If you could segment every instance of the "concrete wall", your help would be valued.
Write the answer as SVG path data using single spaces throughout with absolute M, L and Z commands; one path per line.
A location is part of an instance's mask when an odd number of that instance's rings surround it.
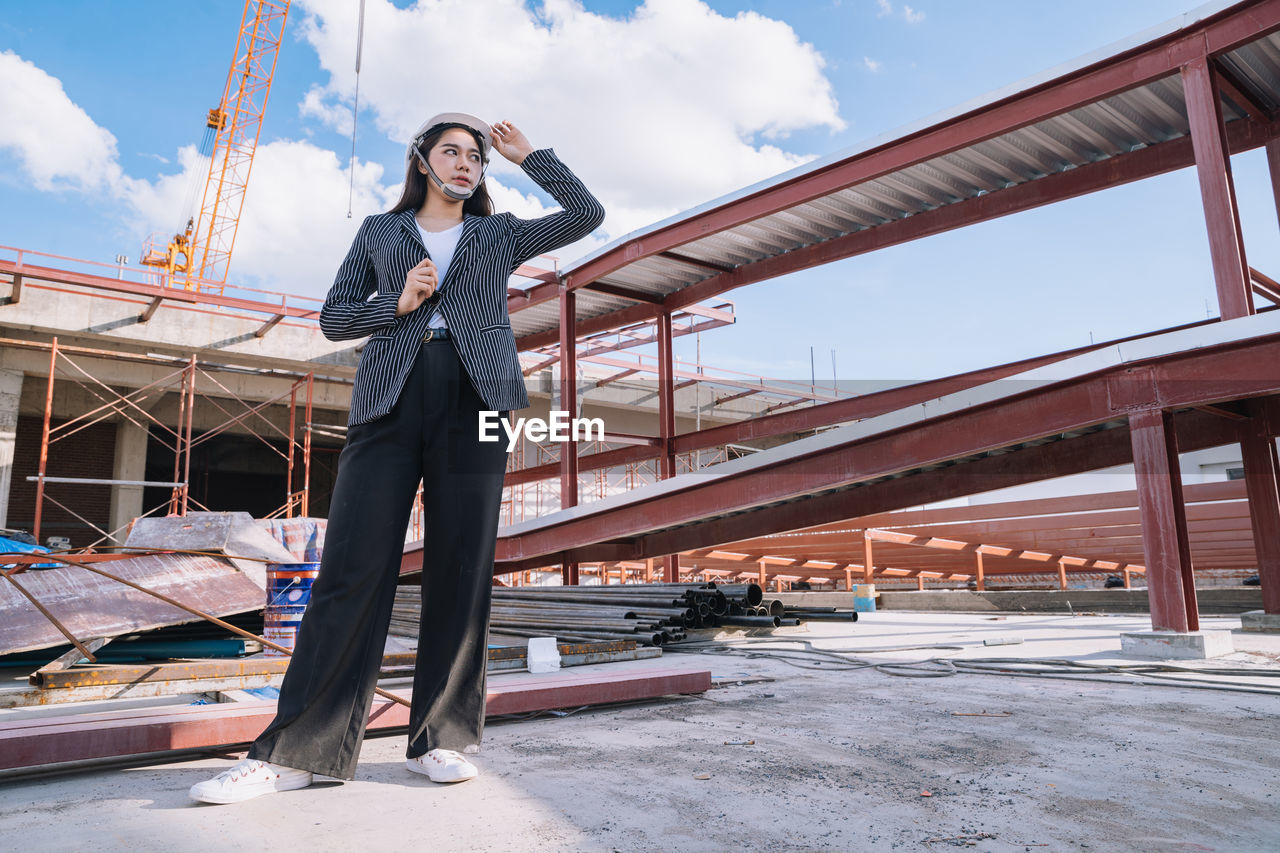
M 959 590 L 937 591 L 880 591 L 877 605 L 884 610 L 907 610 L 973 612 L 1001 611 L 1006 612 L 1068 612 L 1143 613 L 1149 611 L 1148 593 L 1146 589 L 1113 589 L 1109 590 L 1027 591 L 976 592 Z M 1208 614 L 1235 614 L 1262 608 L 1261 589 L 1254 587 L 1197 589 L 1199 613 Z
M 19 410 L 24 378 L 22 371 L 5 368 L 0 368 L 0 529 L 7 526 L 8 515 L 7 511 L 12 478 Z

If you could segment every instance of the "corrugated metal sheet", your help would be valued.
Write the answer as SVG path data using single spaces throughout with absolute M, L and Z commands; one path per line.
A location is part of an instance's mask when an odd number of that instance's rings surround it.
M 78 568 L 66 567 L 57 569 L 33 570 L 13 576 L 15 580 L 79 639 L 110 637 L 164 626 L 199 621 L 198 617 L 125 585 Z M 114 561 L 99 565 L 100 569 L 218 617 L 264 608 L 265 592 L 243 573 L 221 558 L 175 555 L 154 555 Z M 64 645 L 68 642 L 52 623 L 8 582 L 0 582 L 0 655 Z
M 596 280 L 602 284 L 622 286 L 655 297 L 666 297 L 719 273 L 853 233 L 876 228 L 927 212 L 1186 136 L 1190 131 L 1181 81 L 1176 72 L 1115 95 L 914 164 L 794 206 L 680 245 L 677 250 L 642 257 Z M 1098 63 L 1229 8 L 1219 2 L 1073 64 L 1029 80 L 904 131 L 894 138 L 884 137 L 734 193 L 624 237 L 563 270 L 568 276 L 585 264 L 655 230 L 689 220 L 751 194 L 797 180 L 843 161 L 850 161 L 967 112 L 1014 97 L 1070 72 Z M 1221 68 L 1234 78 L 1243 94 L 1266 112 L 1280 108 L 1280 34 L 1269 34 L 1218 57 Z M 557 329 L 560 323 L 555 301 L 512 314 L 517 337 Z M 578 321 L 616 312 L 635 302 L 578 288 Z M 1223 119 L 1229 123 L 1247 117 L 1249 107 L 1227 96 L 1223 99 Z

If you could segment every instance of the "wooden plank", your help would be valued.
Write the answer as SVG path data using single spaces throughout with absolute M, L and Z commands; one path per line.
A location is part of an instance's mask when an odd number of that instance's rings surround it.
M 14 721 L 0 724 L 0 769 L 13 769 L 74 761 L 118 757 L 176 750 L 223 748 L 251 742 L 275 716 L 275 701 L 128 710 Z M 525 673 L 489 677 L 486 712 L 490 716 L 654 698 L 667 695 L 703 692 L 711 688 L 711 671 L 652 666 L 621 671 L 535 675 Z M 369 718 L 369 730 L 403 727 L 408 724 L 408 708 L 376 697 Z M 407 697 L 410 691 L 392 691 Z
M 47 674 L 63 671 L 75 666 L 86 659 L 79 648 L 73 648 L 49 663 L 41 667 L 29 676 L 29 681 L 32 685 L 39 686 L 43 677 Z M 82 643 L 83 647 L 91 653 L 95 652 L 111 641 L 113 637 L 98 637 Z

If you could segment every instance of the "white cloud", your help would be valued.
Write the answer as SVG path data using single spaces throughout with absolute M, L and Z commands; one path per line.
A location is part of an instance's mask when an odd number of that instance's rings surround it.
M 903 5 L 903 11 L 904 17 L 907 22 L 911 24 L 921 23 L 926 17 L 925 13 L 914 9 L 908 5 Z
M 314 85 L 305 93 L 303 101 L 298 106 L 300 115 L 316 118 L 339 133 L 345 135 L 350 135 L 353 125 L 353 112 L 350 107 L 325 100 L 325 90 L 318 85 Z
M 893 10 L 891 3 L 887 0 L 877 0 L 878 4 L 878 17 L 884 17 L 892 14 Z
M 823 58 L 786 24 L 749 11 L 725 18 L 699 0 L 647 0 L 625 19 L 587 12 L 574 0 L 547 0 L 531 8 L 519 0 L 435 0 L 399 10 L 388 0 L 368 0 L 360 95 L 380 130 L 396 141 L 406 139 L 425 117 L 439 111 L 460 109 L 493 119 L 509 118 L 523 128 L 535 146 L 551 145 L 581 175 L 610 211 L 604 227 L 615 236 L 806 161 L 775 144 L 799 128 L 843 128 Z M 354 89 L 353 55 L 358 5 L 344 0 L 301 0 L 307 12 L 300 29 L 331 77 L 320 95 L 308 94 L 303 111 L 334 122 L 348 113 Z M 507 181 L 515 168 L 499 160 L 492 169 L 495 177 Z
M 875 74 L 879 73 L 883 66 L 883 62 L 864 56 L 864 64 L 868 70 Z
M 344 158 L 308 143 L 284 140 L 258 145 L 230 269 L 232 282 L 245 275 L 261 286 L 323 296 L 363 215 L 388 208 L 399 192 L 400 175 L 391 186 L 382 185 L 383 169 L 379 164 L 357 163 L 354 203 L 356 217 L 345 218 L 350 172 Z M 120 165 L 115 138 L 69 98 L 58 79 L 10 52 L 0 53 L 0 114 L 23 117 L 22 121 L 0 122 L 0 149 L 11 151 L 24 174 L 37 189 L 79 192 L 115 202 L 122 229 L 140 237 L 152 233 L 165 241 L 200 204 L 198 192 L 207 176 L 208 159 L 200 157 L 193 145 L 177 151 L 179 171 L 146 180 L 126 175 Z
M 786 24 L 749 11 L 725 18 L 699 0 L 648 0 L 625 19 L 588 13 L 574 0 L 548 0 L 530 9 L 520 0 L 424 0 L 400 10 L 388 0 L 368 0 L 360 107 L 390 139 L 403 140 L 430 113 L 453 108 L 516 121 L 536 145 L 553 146 L 604 202 L 609 213 L 603 230 L 555 253 L 563 264 L 599 247 L 607 234 L 616 237 L 722 194 L 794 167 L 809 158 L 782 149 L 787 134 L 804 128 L 843 128 L 823 58 Z M 259 143 L 232 259 L 231 278 L 296 293 L 323 295 L 360 219 L 395 202 L 402 178 L 401 163 L 357 163 L 353 219 L 345 218 L 349 170 L 346 156 L 303 141 L 279 140 Z M 114 138 L 69 98 L 57 79 L 12 53 L 0 53 L 0 113 L 26 117 L 0 126 L 0 143 L 37 188 L 92 192 L 118 203 L 120 226 L 132 233 L 168 235 L 190 212 L 189 189 L 202 186 L 207 165 L 191 146 L 174 153 L 177 172 L 138 179 L 122 172 Z M 300 0 L 306 13 L 291 23 L 315 49 L 330 80 L 307 92 L 297 109 L 345 135 L 350 132 L 356 4 L 341 0 Z M 530 218 L 550 210 L 516 167 L 496 157 L 488 181 L 497 208 Z
M 121 178 L 115 136 L 97 124 L 69 98 L 59 80 L 11 51 L 0 52 L 0 114 L 6 117 L 0 124 L 0 150 L 10 151 L 34 186 L 41 190 L 100 190 L 117 184 Z
M 257 147 L 251 180 L 240 221 L 231 268 L 233 280 L 237 271 L 251 273 L 265 288 L 316 296 L 325 295 L 363 217 L 388 208 L 398 198 L 399 183 L 384 186 L 382 165 L 356 162 L 352 217 L 346 218 L 351 174 L 347 158 L 304 141 L 278 140 Z

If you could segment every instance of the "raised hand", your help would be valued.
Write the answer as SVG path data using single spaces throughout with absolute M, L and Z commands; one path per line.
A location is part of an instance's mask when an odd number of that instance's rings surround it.
M 522 163 L 526 156 L 533 151 L 533 147 L 523 133 L 509 121 L 504 120 L 491 125 L 493 145 L 503 157 L 518 165 Z
M 407 273 L 404 288 L 397 303 L 396 316 L 402 316 L 415 310 L 434 294 L 439 285 L 438 270 L 430 258 L 426 258 Z

